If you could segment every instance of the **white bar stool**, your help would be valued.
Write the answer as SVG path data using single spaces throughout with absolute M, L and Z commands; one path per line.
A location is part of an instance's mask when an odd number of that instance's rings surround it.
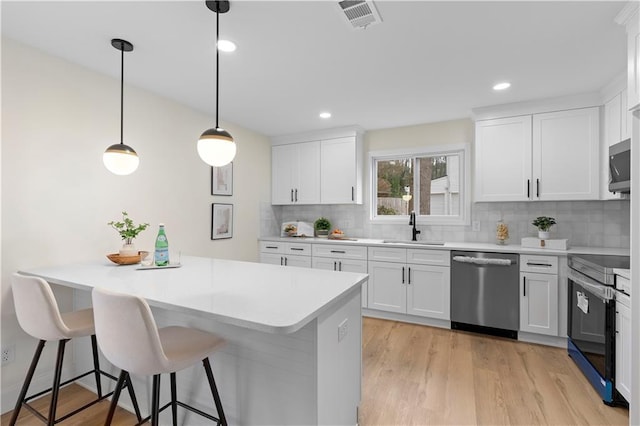
M 146 301 L 139 297 L 115 292 L 95 287 L 92 293 L 96 332 L 99 346 L 107 359 L 116 366 L 122 369 L 115 391 L 105 426 L 110 424 L 123 384 L 130 380 L 129 373 L 153 377 L 152 402 L 151 415 L 141 422 L 151 419 L 152 426 L 159 425 L 159 413 L 171 405 L 173 426 L 177 425 L 177 409 L 178 405 L 222 425 L 226 426 L 227 423 L 208 357 L 225 343 L 223 339 L 211 333 L 191 328 L 175 326 L 158 329 L 151 311 Z M 176 395 L 176 372 L 192 365 L 202 360 L 216 407 L 218 418 L 178 401 Z M 162 373 L 170 373 L 171 387 L 171 402 L 159 408 L 160 386 L 160 378 Z
M 12 288 L 17 318 L 20 325 L 26 333 L 40 340 L 30 366 L 11 418 L 9 425 L 14 426 L 23 406 L 41 420 L 50 425 L 58 423 L 110 396 L 113 392 L 102 395 L 101 375 L 117 380 L 114 376 L 100 370 L 92 309 L 87 309 L 66 313 L 61 313 L 49 284 L 44 279 L 13 273 L 12 278 Z M 93 373 L 95 376 L 98 398 L 56 420 L 56 414 L 58 395 L 61 387 Z M 61 378 L 65 347 L 69 339 L 91 335 L 94 369 L 61 383 Z M 43 391 L 27 397 L 28 390 L 46 341 L 58 341 L 58 351 L 52 387 Z M 51 391 L 52 393 L 48 417 L 45 417 L 29 405 L 30 401 Z M 136 398 L 131 383 L 127 381 L 127 387 L 138 418 L 141 419 Z

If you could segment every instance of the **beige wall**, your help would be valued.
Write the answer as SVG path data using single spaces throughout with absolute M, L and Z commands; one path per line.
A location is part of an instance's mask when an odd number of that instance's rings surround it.
M 381 150 L 411 148 L 452 144 L 465 143 L 471 144 L 474 137 L 474 126 L 472 121 L 468 117 L 463 119 L 396 128 L 368 131 L 365 136 L 365 144 L 367 152 Z
M 234 188 L 232 197 L 210 196 L 210 169 L 196 154 L 196 141 L 201 132 L 213 125 L 212 117 L 134 87 L 125 87 L 124 141 L 138 151 L 141 160 L 139 169 L 131 176 L 114 176 L 102 165 L 102 152 L 111 144 L 120 142 L 120 101 L 119 80 L 102 75 L 3 38 L 2 43 L 2 294 L 2 344 L 16 344 L 16 361 L 2 368 L 2 412 L 10 409 L 35 347 L 35 340 L 24 335 L 16 322 L 10 290 L 10 274 L 22 268 L 82 261 L 104 261 L 106 267 L 111 267 L 105 255 L 117 251 L 121 244 L 118 234 L 105 224 L 119 217 L 123 209 L 137 222 L 149 222 L 152 226 L 135 240 L 139 249 L 152 249 L 159 222 L 165 223 L 171 249 L 179 249 L 186 254 L 258 261 L 259 203 L 270 201 L 270 144 L 267 138 L 231 123 L 222 123 L 238 142 L 238 153 L 234 163 Z M 214 201 L 234 204 L 233 239 L 210 241 L 211 205 Z M 52 363 L 55 345 L 48 345 L 45 360 L 50 366 L 41 370 L 45 376 Z M 58 291 L 62 304 L 68 308 L 72 302 L 69 293 Z

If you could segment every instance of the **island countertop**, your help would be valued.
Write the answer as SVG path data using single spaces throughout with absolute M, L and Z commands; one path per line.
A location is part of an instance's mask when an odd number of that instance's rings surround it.
M 191 314 L 238 326 L 269 333 L 287 334 L 297 331 L 330 307 L 344 296 L 367 281 L 368 274 L 329 271 L 199 257 L 182 256 L 181 268 L 139 270 L 140 265 L 116 265 L 101 261 L 21 270 L 22 274 L 42 277 L 50 283 L 88 291 L 96 286 L 142 297 L 152 306 Z

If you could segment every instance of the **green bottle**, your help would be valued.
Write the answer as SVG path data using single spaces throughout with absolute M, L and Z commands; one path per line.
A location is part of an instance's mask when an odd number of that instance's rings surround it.
M 165 233 L 164 224 L 160 223 L 159 226 L 159 231 L 156 239 L 155 246 L 155 253 L 154 257 L 156 266 L 165 266 L 169 265 L 168 241 Z

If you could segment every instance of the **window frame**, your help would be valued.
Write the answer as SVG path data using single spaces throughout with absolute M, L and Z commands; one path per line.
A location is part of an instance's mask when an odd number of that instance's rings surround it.
M 369 219 L 371 224 L 407 224 L 409 219 L 409 215 L 377 215 L 377 172 L 376 161 L 397 159 L 399 157 L 428 157 L 452 155 L 458 155 L 460 159 L 460 215 L 453 216 L 435 215 L 431 216 L 417 215 L 416 222 L 420 225 L 444 225 L 469 226 L 471 222 L 470 214 L 471 198 L 471 182 L 470 145 L 465 143 L 427 146 L 418 148 L 383 150 L 369 151 Z

